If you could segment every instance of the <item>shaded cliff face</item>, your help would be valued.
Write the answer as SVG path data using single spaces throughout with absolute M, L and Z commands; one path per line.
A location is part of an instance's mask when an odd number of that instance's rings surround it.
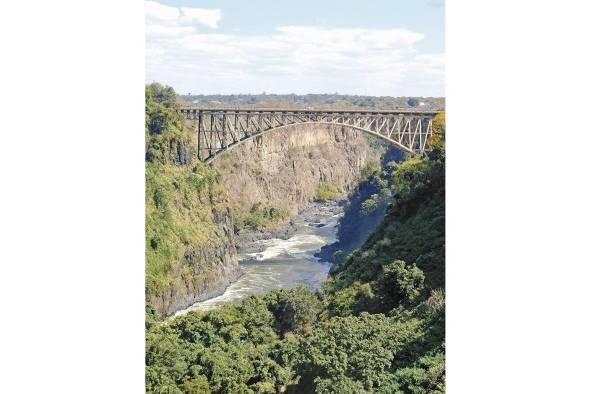
M 400 162 L 404 157 L 404 153 L 395 147 L 390 146 L 381 159 L 381 168 L 377 168 L 369 178 L 362 181 L 348 197 L 348 202 L 339 223 L 336 242 L 322 247 L 320 252 L 316 256 L 321 258 L 321 260 L 336 263 L 344 258 L 355 249 L 361 247 L 368 237 L 384 219 L 388 205 L 392 202 L 391 177 L 391 163 Z M 364 201 L 373 200 L 373 197 L 377 197 L 375 206 L 368 211 L 363 207 Z
M 286 208 L 292 216 L 314 199 L 319 183 L 327 183 L 335 186 L 343 193 L 347 193 L 359 182 L 362 171 L 370 160 L 377 161 L 377 152 L 369 146 L 367 139 L 363 132 L 340 126 L 330 125 L 298 125 L 290 128 L 270 132 L 245 143 L 218 157 L 212 164 L 221 174 L 223 182 L 228 190 L 230 203 L 235 211 L 239 213 L 259 203 L 278 208 Z

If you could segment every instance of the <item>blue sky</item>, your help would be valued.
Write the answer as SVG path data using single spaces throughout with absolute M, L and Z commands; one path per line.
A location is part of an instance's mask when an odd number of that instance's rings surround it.
M 161 0 L 146 2 L 146 82 L 156 81 L 171 85 L 180 93 L 276 93 L 333 93 L 404 96 L 444 96 L 444 9 L 442 0 L 318 0 L 314 1 L 224 0 L 219 1 Z

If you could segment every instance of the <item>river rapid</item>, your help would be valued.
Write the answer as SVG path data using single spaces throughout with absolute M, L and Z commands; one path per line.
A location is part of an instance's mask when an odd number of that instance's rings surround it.
M 195 310 L 210 310 L 225 304 L 235 303 L 252 294 L 262 294 L 274 289 L 290 288 L 302 283 L 311 289 L 317 289 L 326 279 L 331 264 L 319 261 L 314 255 L 323 246 L 337 241 L 336 234 L 338 220 L 342 216 L 343 208 L 335 202 L 313 203 L 295 218 L 290 225 L 289 235 L 286 239 L 274 238 L 255 240 L 240 251 L 239 258 L 243 274 L 240 278 L 229 286 L 222 295 L 200 302 L 196 303 L 185 309 L 177 311 L 173 316 L 179 316 Z

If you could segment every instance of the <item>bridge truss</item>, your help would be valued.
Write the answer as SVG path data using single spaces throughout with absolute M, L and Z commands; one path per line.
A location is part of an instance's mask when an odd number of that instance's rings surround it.
M 248 140 L 272 130 L 284 129 L 292 125 L 303 124 L 309 124 L 338 125 L 363 131 L 390 142 L 406 152 L 423 154 L 428 145 L 429 137 L 433 134 L 432 127 L 432 119 L 439 112 L 431 111 L 381 111 L 335 110 L 319 111 L 279 109 L 202 109 L 187 107 L 182 107 L 178 110 L 188 120 L 194 122 L 197 134 L 198 148 L 198 158 L 204 162 L 210 162 L 220 153 L 232 148 Z

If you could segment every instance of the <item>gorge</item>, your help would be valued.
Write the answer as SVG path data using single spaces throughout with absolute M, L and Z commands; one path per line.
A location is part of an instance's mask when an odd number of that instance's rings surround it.
M 159 253 L 159 234 L 151 234 L 150 223 L 160 215 L 168 228 L 177 225 L 179 261 L 169 261 L 175 251 L 167 250 L 164 258 L 170 259 L 155 272 L 166 279 L 157 284 L 148 284 L 148 302 L 162 316 L 170 315 L 193 304 L 219 295 L 242 274 L 238 261 L 236 246 L 248 244 L 264 238 L 285 238 L 286 234 L 275 234 L 280 226 L 289 229 L 289 221 L 318 197 L 318 188 L 324 186 L 334 190 L 335 195 L 329 197 L 346 196 L 379 162 L 380 155 L 386 148 L 360 131 L 336 126 L 294 126 L 290 132 L 277 131 L 258 137 L 220 157 L 209 167 L 196 161 L 190 154 L 194 142 L 189 127 L 169 108 L 155 100 L 148 105 L 161 106 L 155 120 L 165 112 L 169 128 L 159 133 L 147 132 L 149 161 L 147 175 L 148 185 L 167 176 L 182 177 L 172 180 L 166 187 L 162 184 L 147 189 L 147 209 L 155 208 L 148 216 L 148 260 Z M 153 157 L 163 157 L 158 170 L 149 171 L 154 163 Z M 192 225 L 188 223 L 196 213 L 199 221 Z M 191 185 L 192 178 L 200 178 L 198 185 Z M 169 192 L 168 201 L 163 201 L 164 190 Z M 187 232 L 195 232 L 193 239 Z
M 443 116 L 434 121 L 437 134 L 425 156 L 404 156 L 359 132 L 338 126 L 296 127 L 288 133 L 260 136 L 217 158 L 210 166 L 194 159 L 194 134 L 175 110 L 177 98 L 173 90 L 154 83 L 146 87 L 146 391 L 178 393 L 343 393 L 444 392 L 445 278 L 444 252 L 445 212 Z
M 251 294 L 262 294 L 273 289 L 290 288 L 299 283 L 315 290 L 319 288 L 326 278 L 335 254 L 345 255 L 361 245 L 384 217 L 389 198 L 382 198 L 371 212 L 364 212 L 361 203 L 381 192 L 376 180 L 380 178 L 369 172 L 378 168 L 376 158 L 381 152 L 385 152 L 381 160 L 382 168 L 402 159 L 402 154 L 394 148 L 380 146 L 378 141 L 372 141 L 376 147 L 372 148 L 364 145 L 365 141 L 355 134 L 352 139 L 357 149 L 345 144 L 353 154 L 332 145 L 334 139 L 346 135 L 342 129 L 336 134 L 331 130 L 302 130 L 297 139 L 285 141 L 272 138 L 253 146 L 244 147 L 237 165 L 228 165 L 234 157 L 220 158 L 214 166 L 223 168 L 222 176 L 235 193 L 235 212 L 240 212 L 240 204 L 249 199 L 253 199 L 251 207 L 261 200 L 272 206 L 294 208 L 281 208 L 298 214 L 287 223 L 271 229 L 262 228 L 259 232 L 241 228 L 237 238 L 237 249 L 242 275 L 220 295 L 177 311 L 175 316 L 184 314 L 192 310 L 208 310 L 227 303 L 236 302 Z M 332 176 L 323 176 L 324 169 L 343 165 L 347 168 L 356 168 L 346 161 L 360 157 L 354 153 L 358 150 L 369 153 L 369 158 L 360 174 L 343 174 L 345 182 L 340 190 L 353 189 L 340 195 L 337 199 L 323 202 L 308 202 L 314 195 L 314 189 L 308 186 L 320 183 L 311 177 L 299 178 L 293 172 L 314 174 L 318 171 L 319 179 L 331 180 L 330 184 L 339 184 L 339 178 Z M 305 198 L 303 202 L 283 199 L 276 196 L 295 196 L 293 183 Z M 260 174 L 266 167 L 268 172 L 261 177 L 267 183 L 275 186 L 262 189 L 253 174 Z M 305 155 L 294 154 L 296 143 Z M 247 160 L 257 152 L 257 161 Z M 320 156 L 326 166 L 313 159 Z M 276 168 L 287 168 L 287 171 L 277 171 Z M 286 166 L 285 161 L 298 164 Z M 332 170 L 339 176 L 344 173 Z M 268 175 L 272 171 L 278 175 Z M 323 150 L 327 152 L 312 153 Z

